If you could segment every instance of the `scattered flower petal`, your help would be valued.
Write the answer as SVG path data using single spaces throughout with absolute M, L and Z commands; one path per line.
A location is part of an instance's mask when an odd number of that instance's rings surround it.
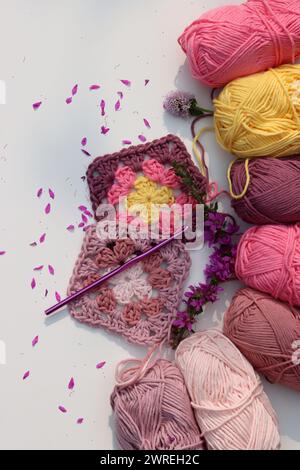
M 46 233 L 45 233 L 41 235 L 39 239 L 39 241 L 41 244 L 44 243 L 44 242 L 46 238 Z
M 104 100 L 102 99 L 100 103 L 101 113 L 102 116 L 105 116 L 105 108 L 106 104 Z
M 45 208 L 45 214 L 49 214 L 51 210 L 51 205 L 52 204 L 48 203 Z
M 121 100 L 123 99 L 123 95 L 124 96 L 122 91 L 118 91 L 117 93 Z
M 120 109 L 120 100 L 117 100 L 116 104 L 115 102 L 115 111 L 119 111 Z
M 145 117 L 143 120 L 145 125 L 147 128 L 151 128 L 151 126 L 149 122 Z
M 26 371 L 23 376 L 23 380 L 26 380 L 30 375 L 30 371 Z
M 81 150 L 85 155 L 90 157 L 91 155 L 89 152 L 84 149 L 81 149 Z
M 100 85 L 96 84 L 94 84 L 90 86 L 89 89 L 90 91 L 97 90 L 101 88 Z
M 74 383 L 74 378 L 72 377 L 69 382 L 68 384 L 68 388 L 69 390 L 73 390 L 74 389 L 75 381 Z
M 85 215 L 89 217 L 93 217 L 93 215 L 89 210 L 85 210 L 84 213 Z
M 57 292 L 55 292 L 55 297 L 58 303 L 59 302 L 61 301 L 61 297 L 59 293 Z
M 77 94 L 78 90 L 78 84 L 77 84 L 73 87 L 72 92 L 72 96 L 75 96 Z
M 40 107 L 42 103 L 40 100 L 39 102 L 37 102 L 33 103 L 32 108 L 33 106 L 33 110 L 38 110 Z
M 105 135 L 109 132 L 110 128 L 104 127 L 106 126 L 101 126 L 101 134 Z
M 45 292 L 44 297 L 47 297 L 48 295 L 48 289 L 45 289 Z
M 101 362 L 96 365 L 97 370 L 98 369 L 102 369 L 106 364 L 106 362 L 104 361 Z
M 83 212 L 87 210 L 87 207 L 83 205 L 80 205 L 78 208 L 79 210 Z
M 49 188 L 48 192 L 49 190 L 49 195 L 51 199 L 55 199 L 55 194 L 51 188 Z
M 58 406 L 59 411 L 61 411 L 63 413 L 67 413 L 67 409 L 63 406 L 62 405 Z
M 36 285 L 36 283 L 35 278 L 32 278 L 31 284 L 31 288 L 34 289 L 35 289 Z
M 83 228 L 85 224 L 83 223 L 85 222 L 82 222 L 78 224 L 78 228 Z
M 138 137 L 140 141 L 144 143 L 144 141 L 145 143 L 147 139 L 146 138 L 144 135 L 140 134 Z
M 0 251 L 0 256 L 2 256 L 6 254 L 6 251 Z
M 37 271 L 41 271 L 43 269 L 44 265 L 41 265 L 36 267 L 32 270 Z
M 55 273 L 54 269 L 52 265 L 48 265 L 48 270 L 51 275 L 54 275 Z
M 76 424 L 82 424 L 84 420 L 83 418 L 78 418 L 76 422 L 78 423 Z
M 40 198 L 43 192 L 43 188 L 39 188 L 41 189 L 38 189 L 37 193 L 37 197 Z
M 130 87 L 131 85 L 131 81 L 129 80 L 120 80 L 122 84 L 123 83 L 125 86 Z
M 71 224 L 71 226 L 70 224 L 67 228 L 68 231 L 74 231 L 75 227 L 75 226 Z
M 32 242 L 31 244 L 30 242 L 30 246 L 34 247 L 38 245 L 37 244 L 36 242 Z
M 81 141 L 81 145 L 84 146 L 86 146 L 87 142 L 87 138 L 85 137 L 83 137 Z
M 38 344 L 39 340 L 39 336 L 38 335 L 34 337 L 32 341 L 32 347 L 34 347 Z
M 130 140 L 124 139 L 123 141 L 122 139 L 122 144 L 125 145 L 131 145 L 132 143 L 132 141 Z
M 148 86 L 146 85 L 148 84 L 150 80 L 149 79 L 145 79 L 144 86 Z
M 81 218 L 82 216 L 82 221 L 83 223 L 87 223 L 88 221 L 88 217 L 87 219 L 86 215 L 82 214 Z
M 72 97 L 68 97 L 66 100 L 66 104 L 68 104 L 72 103 Z

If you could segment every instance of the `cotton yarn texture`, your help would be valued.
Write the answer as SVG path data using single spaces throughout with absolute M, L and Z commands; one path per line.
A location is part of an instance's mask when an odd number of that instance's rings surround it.
M 196 333 L 182 342 L 176 352 L 176 362 L 184 377 L 194 410 L 197 422 L 202 432 L 209 450 L 271 450 L 278 449 L 280 445 L 280 440 L 275 413 L 263 389 L 260 379 L 248 361 L 230 340 L 217 330 L 208 330 Z
M 68 305 L 70 313 L 76 320 L 95 327 L 103 327 L 116 333 L 120 334 L 130 341 L 143 345 L 151 345 L 160 342 L 167 337 L 171 321 L 176 315 L 177 307 L 181 300 L 183 284 L 188 274 L 190 266 L 190 258 L 181 240 L 175 240 L 127 270 L 113 277 L 103 285 L 85 294 Z M 129 259 L 150 248 L 152 240 L 142 239 L 120 238 L 116 240 L 99 238 L 95 224 L 88 228 L 69 284 L 68 293 L 70 295 L 89 285 L 109 271 L 121 265 Z
M 296 390 L 300 391 L 300 311 L 290 307 L 286 304 L 275 300 L 267 294 L 261 293 L 250 288 L 246 288 L 238 291 L 233 298 L 230 306 L 225 313 L 223 330 L 225 335 L 239 348 L 255 369 L 265 375 L 268 380 L 273 383 L 280 383 Z
M 193 77 L 212 87 L 220 87 L 239 77 L 248 75 L 287 63 L 294 63 L 296 58 L 300 55 L 300 5 L 298 0 L 249 0 L 245 4 L 220 7 L 206 12 L 197 20 L 187 27 L 179 39 L 179 43 L 186 54 Z
M 248 286 L 263 292 L 269 293 L 274 298 L 287 302 L 293 306 L 300 306 L 300 224 L 293 225 L 267 225 L 252 227 L 243 234 L 238 245 L 236 263 L 235 268 L 236 276 Z
M 249 166 L 250 181 L 248 189 L 245 195 L 240 199 L 232 199 L 232 206 L 240 218 L 245 221 L 256 225 L 267 224 L 286 224 L 300 222 L 300 157 L 298 157 L 275 159 L 277 158 L 257 158 L 250 161 Z M 246 183 L 246 175 L 244 161 L 238 161 L 232 166 L 231 175 L 233 194 L 241 194 Z
M 146 368 L 144 373 L 134 378 L 134 373 L 138 371 L 133 369 L 127 371 L 117 380 L 122 382 L 125 378 L 125 385 L 116 385 L 111 397 L 111 404 L 114 411 L 116 436 L 122 450 L 164 450 L 203 449 L 204 445 L 193 413 L 188 394 L 183 378 L 178 368 L 169 361 L 160 359 L 150 366 Z
M 246 77 L 237 79 L 227 85 L 214 101 L 215 107 L 214 119 L 216 136 L 217 140 L 221 147 L 239 157 L 247 158 L 268 156 L 277 157 L 296 155 L 300 153 L 300 65 L 285 65 L 280 67 Z

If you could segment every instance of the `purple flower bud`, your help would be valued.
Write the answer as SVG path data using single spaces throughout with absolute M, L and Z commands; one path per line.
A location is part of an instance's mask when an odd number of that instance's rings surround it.
M 173 115 L 185 118 L 190 116 L 190 108 L 193 100 L 195 100 L 195 96 L 191 93 L 179 91 L 173 91 L 168 93 L 164 101 L 163 106 L 166 111 Z

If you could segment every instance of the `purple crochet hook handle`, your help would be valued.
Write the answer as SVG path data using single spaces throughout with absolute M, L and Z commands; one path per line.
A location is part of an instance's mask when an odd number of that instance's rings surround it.
M 49 315 L 55 312 L 70 302 L 83 295 L 92 289 L 99 286 L 108 280 L 112 277 L 122 272 L 141 260 L 157 251 L 161 248 L 168 244 L 176 238 L 183 234 L 187 229 L 189 227 L 184 227 L 183 229 L 176 232 L 169 238 L 162 241 L 153 247 L 149 249 L 145 252 L 133 258 L 128 261 L 123 265 L 116 268 L 94 282 L 62 300 L 60 302 L 45 310 L 45 315 Z

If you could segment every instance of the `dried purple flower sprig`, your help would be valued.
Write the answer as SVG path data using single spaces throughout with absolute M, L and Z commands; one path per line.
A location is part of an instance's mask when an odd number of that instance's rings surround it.
M 189 287 L 189 289 L 184 295 L 185 310 L 178 312 L 176 318 L 173 322 L 171 333 L 171 345 L 175 349 L 181 341 L 193 332 L 193 325 L 196 321 L 196 317 L 203 312 L 204 306 L 208 303 L 213 303 L 219 299 L 219 293 L 224 289 L 219 285 L 224 282 L 235 278 L 235 260 L 237 248 L 233 238 L 239 232 L 239 227 L 236 223 L 234 218 L 229 214 L 218 212 L 218 203 L 213 203 L 207 204 L 203 194 L 198 194 L 186 169 L 177 165 L 174 169 L 192 196 L 200 203 L 204 204 L 204 240 L 213 250 L 209 258 L 209 262 L 206 266 L 204 272 L 205 282 Z
M 194 95 L 190 93 L 177 90 L 178 91 L 172 91 L 167 94 L 164 101 L 163 106 L 166 111 L 175 116 L 186 118 L 192 116 L 197 116 L 212 115 L 213 112 L 198 105 L 197 101 Z

